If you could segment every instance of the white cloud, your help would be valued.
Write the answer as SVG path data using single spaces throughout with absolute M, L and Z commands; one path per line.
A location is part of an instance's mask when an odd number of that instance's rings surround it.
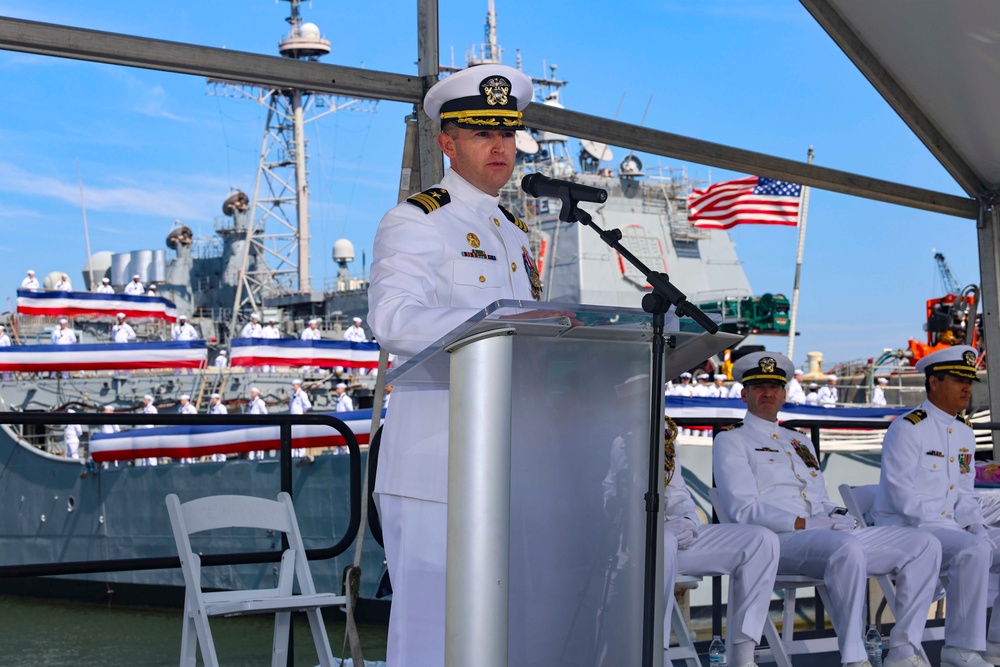
M 215 178 L 190 175 L 178 179 L 170 176 L 152 175 L 141 178 L 133 174 L 135 180 L 153 185 L 142 187 L 130 184 L 114 186 L 84 184 L 84 196 L 88 211 L 105 211 L 168 217 L 202 219 L 218 208 L 220 192 L 226 192 L 227 187 Z M 39 197 L 57 200 L 77 209 L 80 204 L 79 184 L 74 180 L 65 181 L 48 174 L 30 172 L 14 164 L 0 162 L 0 192 L 7 192 L 13 195 Z

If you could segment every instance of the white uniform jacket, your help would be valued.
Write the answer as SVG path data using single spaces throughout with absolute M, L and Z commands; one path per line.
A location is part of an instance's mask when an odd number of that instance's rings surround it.
M 72 285 L 70 281 L 65 281 L 61 280 L 54 285 L 53 291 L 72 291 Z
M 499 198 L 483 193 L 450 169 L 437 187 L 418 196 L 432 203 L 430 211 L 405 201 L 388 212 L 380 223 L 373 246 L 368 323 L 379 344 L 398 356 L 399 365 L 474 315 L 481 308 L 501 298 L 534 301 L 524 257 L 528 252 L 528 235 L 498 207 Z M 420 389 L 400 386 L 393 391 L 395 397 L 385 423 L 376 486 L 377 492 L 439 502 L 447 502 L 448 391 L 437 389 Z
M 99 294 L 115 294 L 114 287 L 109 284 L 107 285 L 102 284 L 96 287 L 95 292 Z
M 266 405 L 263 399 L 259 396 L 253 399 L 252 399 L 249 405 L 249 414 L 254 415 L 261 415 L 268 414 Z
M 179 413 L 182 414 L 197 414 L 197 410 L 192 403 L 188 402 L 180 408 Z
M 339 395 L 336 402 L 336 412 L 342 412 L 353 411 L 354 407 L 352 398 L 346 394 Z
M 259 323 L 251 321 L 244 326 L 239 337 L 246 338 L 259 338 L 263 337 L 263 329 Z
M 31 277 L 27 277 L 22 280 L 21 285 L 21 289 L 30 290 L 37 290 L 40 288 L 40 284 L 37 278 Z
M 215 404 L 211 404 L 208 411 L 208 414 L 217 415 L 227 415 L 228 411 L 225 405 L 220 402 Z
M 292 414 L 303 414 L 310 409 L 311 409 L 312 405 L 308 395 L 301 388 L 291 395 L 289 400 L 290 404 L 289 412 Z
M 836 405 L 838 399 L 837 388 L 834 386 L 825 385 L 819 388 L 817 393 L 819 404 L 825 407 L 831 407 Z
M 58 345 L 75 344 L 77 340 L 75 333 L 72 329 L 68 327 L 64 329 L 60 327 L 53 330 L 51 338 L 52 344 Z
M 144 295 L 145 292 L 144 287 L 141 282 L 130 281 L 124 286 L 123 290 L 123 294 L 130 295 L 139 296 Z
M 807 436 L 755 416 L 748 412 L 742 422 L 718 434 L 713 445 L 713 469 L 722 505 L 734 523 L 750 523 L 764 526 L 777 533 L 794 531 L 795 518 L 829 514 L 835 506 L 830 502 L 812 443 Z
M 806 401 L 806 394 L 800 382 L 794 378 L 790 380 L 789 379 L 786 390 L 786 402 L 794 404 L 804 404 Z
M 363 327 L 357 326 L 352 326 L 344 331 L 343 337 L 345 341 L 352 342 L 365 342 L 368 340 Z
M 952 416 L 940 410 L 929 401 L 925 401 L 914 411 L 893 421 L 883 440 L 879 488 L 871 514 L 878 525 L 961 528 L 984 521 L 977 493 L 974 489 L 974 457 L 976 444 L 973 431 L 963 419 Z
M 184 323 L 183 325 L 179 324 L 174 327 L 172 331 L 172 340 L 181 341 L 198 340 L 198 335 L 196 330 L 190 323 Z
M 10 337 L 5 333 L 0 335 L 0 347 L 6 347 L 13 346 Z
M 280 331 L 277 327 L 273 327 L 269 325 L 262 328 L 261 333 L 261 337 L 265 339 L 280 339 L 281 335 Z
M 132 327 L 126 323 L 121 324 L 117 324 L 112 327 L 112 340 L 116 343 L 127 343 L 136 340 L 136 335 Z
M 883 388 L 879 386 L 876 386 L 873 391 L 873 394 L 871 402 L 872 405 L 878 407 L 882 407 L 887 405 L 887 402 Z
M 303 330 L 300 336 L 301 340 L 321 340 L 321 333 L 319 329 L 314 329 L 310 327 Z

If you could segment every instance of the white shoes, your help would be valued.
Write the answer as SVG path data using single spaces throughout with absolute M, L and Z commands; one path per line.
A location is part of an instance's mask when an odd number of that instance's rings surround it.
M 942 649 L 940 657 L 940 663 L 942 667 L 990 667 L 991 663 L 986 661 L 977 652 L 964 649 L 946 646 Z
M 883 667 L 929 667 L 928 663 L 917 653 L 906 658 L 900 659 L 885 659 L 883 662 Z

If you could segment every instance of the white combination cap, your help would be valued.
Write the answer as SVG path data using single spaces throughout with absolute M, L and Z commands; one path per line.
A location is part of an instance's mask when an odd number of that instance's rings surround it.
M 310 319 L 308 322 L 309 325 L 318 324 L 318 320 L 316 319 Z
M 353 322 L 359 324 L 362 322 L 362 318 L 358 317 L 354 317 L 353 320 Z
M 149 287 L 150 290 L 154 291 L 157 289 L 155 284 L 151 285 Z
M 956 345 L 935 352 L 920 359 L 916 365 L 916 370 L 927 375 L 942 372 L 963 379 L 979 381 L 976 371 L 978 356 L 977 349 L 967 345 Z
M 114 405 L 110 404 L 106 404 L 104 407 L 104 411 L 107 412 L 113 412 L 114 410 Z
M 104 277 L 103 279 L 102 277 L 102 282 L 105 283 L 111 282 L 110 281 L 110 279 L 106 277 Z
M 250 391 L 252 392 L 250 393 L 260 393 L 260 391 L 258 387 L 251 387 Z
M 521 71 L 509 66 L 494 64 L 471 67 L 453 74 L 436 83 L 427 93 L 424 99 L 424 110 L 431 119 L 442 123 L 453 122 L 460 127 L 479 130 L 485 129 L 514 130 L 523 130 L 522 111 L 532 99 L 533 89 L 531 79 Z
M 33 269 L 29 269 L 26 274 L 33 275 L 35 274 L 35 271 Z
M 292 383 L 293 387 L 295 385 L 301 385 L 302 383 L 301 379 L 293 379 L 291 383 Z
M 220 350 L 218 354 L 221 356 L 225 356 L 227 354 L 226 350 Z
M 221 399 L 221 395 L 218 393 L 212 393 L 210 397 L 210 398 L 217 399 Z
M 140 275 L 138 274 L 134 274 L 132 278 L 134 280 L 138 280 L 140 279 Z
M 65 318 L 60 318 L 59 321 L 60 324 L 67 324 L 68 322 L 69 321 Z
M 832 374 L 829 375 L 828 374 L 826 380 L 836 382 L 837 380 L 837 376 Z
M 710 375 L 707 373 L 701 373 L 697 375 L 697 379 L 700 380 L 706 380 L 710 378 Z
M 183 315 L 179 315 L 178 318 L 180 320 L 186 320 L 187 318 L 187 316 L 182 314 Z
M 69 408 L 65 411 L 68 413 L 74 413 L 77 411 L 73 410 L 75 409 Z
M 180 396 L 180 400 L 190 400 L 190 395 L 186 394 L 184 394 Z
M 125 318 L 126 316 L 127 315 L 123 312 L 118 312 L 116 316 L 118 318 Z
M 252 313 L 250 317 L 251 317 L 252 320 L 257 320 L 259 319 L 259 315 L 256 313 Z
M 142 398 L 145 400 L 151 401 L 153 400 L 153 396 L 148 394 L 147 394 Z
M 348 386 L 344 383 L 342 382 L 335 384 L 335 388 L 341 389 L 340 388 L 346 389 L 347 387 Z
M 727 380 L 727 376 L 723 374 L 715 374 L 713 378 L 714 380 L 719 381 L 723 381 Z
M 682 372 L 679 377 L 682 378 L 692 379 L 692 374 L 689 372 Z
M 883 386 L 888 384 L 888 379 L 883 377 L 879 377 L 878 379 L 877 377 L 877 382 L 879 385 L 883 385 Z
M 800 369 L 795 369 L 793 373 L 794 376 L 800 376 L 804 374 L 802 370 Z
M 785 385 L 793 372 L 793 364 L 786 356 L 776 352 L 761 351 L 752 353 L 740 358 L 734 365 L 732 371 L 733 377 L 746 385 L 767 382 Z

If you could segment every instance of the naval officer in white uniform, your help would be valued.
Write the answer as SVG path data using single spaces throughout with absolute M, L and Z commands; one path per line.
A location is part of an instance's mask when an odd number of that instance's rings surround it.
M 145 290 L 138 274 L 134 274 L 130 282 L 125 285 L 123 289 L 123 294 L 127 295 L 138 296 L 144 295 Z
M 876 379 L 877 384 L 874 388 L 871 402 L 872 406 L 879 407 L 884 407 L 888 404 L 885 395 L 885 388 L 888 384 L 888 378 L 880 377 Z
M 21 282 L 20 288 L 24 290 L 36 290 L 40 289 L 40 284 L 38 280 L 35 276 L 35 270 L 28 270 L 27 275 Z
M 806 400 L 806 394 L 802 386 L 801 381 L 804 374 L 801 369 L 794 369 L 793 376 L 789 381 L 786 388 L 787 402 L 799 405 L 805 404 Z
M 115 294 L 114 288 L 110 283 L 110 279 L 106 277 L 102 279 L 101 285 L 97 286 L 95 292 L 99 294 Z
M 358 317 L 353 317 L 352 326 L 345 330 L 343 336 L 344 340 L 350 342 L 367 342 L 367 337 L 362 324 L 362 318 Z
M 259 338 L 263 337 L 263 330 L 260 324 L 258 313 L 252 313 L 250 317 L 250 321 L 244 326 L 239 337 L 246 338 Z
M 914 411 L 893 421 L 883 440 L 879 490 L 871 513 L 877 525 L 920 527 L 939 540 L 942 547 L 948 605 L 945 624 L 945 645 L 941 653 L 941 665 L 981 667 L 987 664 L 1000 665 L 1000 611 L 993 600 L 994 612 L 987 632 L 986 615 L 989 573 L 1000 569 L 1000 530 L 986 528 L 977 492 L 974 488 L 974 458 L 976 443 L 973 431 L 966 420 L 958 415 L 968 405 L 976 375 L 976 350 L 963 345 L 944 349 L 922 358 L 915 367 L 926 374 L 927 399 Z M 986 661 L 978 654 L 985 650 Z
M 806 435 L 777 425 L 777 415 L 785 399 L 785 385 L 793 370 L 791 361 L 779 353 L 759 352 L 742 357 L 734 366 L 732 373 L 744 383 L 743 398 L 749 408 L 744 420 L 717 435 L 713 447 L 713 468 L 723 512 L 737 523 L 762 525 L 778 534 L 780 545 L 779 572 L 823 578 L 831 601 L 830 616 L 837 633 L 842 662 L 846 665 L 866 665 L 863 613 L 868 576 L 894 574 L 898 593 L 894 614 L 897 621 L 890 635 L 890 652 L 884 664 L 888 667 L 927 667 L 918 652 L 941 561 L 940 544 L 922 530 L 900 527 L 871 527 L 857 530 L 855 518 L 839 515 L 830 501 L 813 445 Z
M 497 299 L 539 300 L 542 287 L 530 253 L 527 226 L 499 204 L 499 191 L 511 177 L 515 162 L 515 131 L 522 128 L 521 111 L 533 97 L 530 78 L 512 67 L 491 64 L 473 67 L 448 76 L 429 90 L 423 106 L 430 119 L 443 123 L 437 142 L 451 164 L 440 184 L 411 197 L 388 212 L 379 225 L 373 248 L 368 323 L 377 341 L 402 363 Z M 387 563 L 394 588 L 386 658 L 391 667 L 439 667 L 444 664 L 448 440 L 448 391 L 400 386 L 396 389 L 382 439 L 375 490 L 379 494 Z

